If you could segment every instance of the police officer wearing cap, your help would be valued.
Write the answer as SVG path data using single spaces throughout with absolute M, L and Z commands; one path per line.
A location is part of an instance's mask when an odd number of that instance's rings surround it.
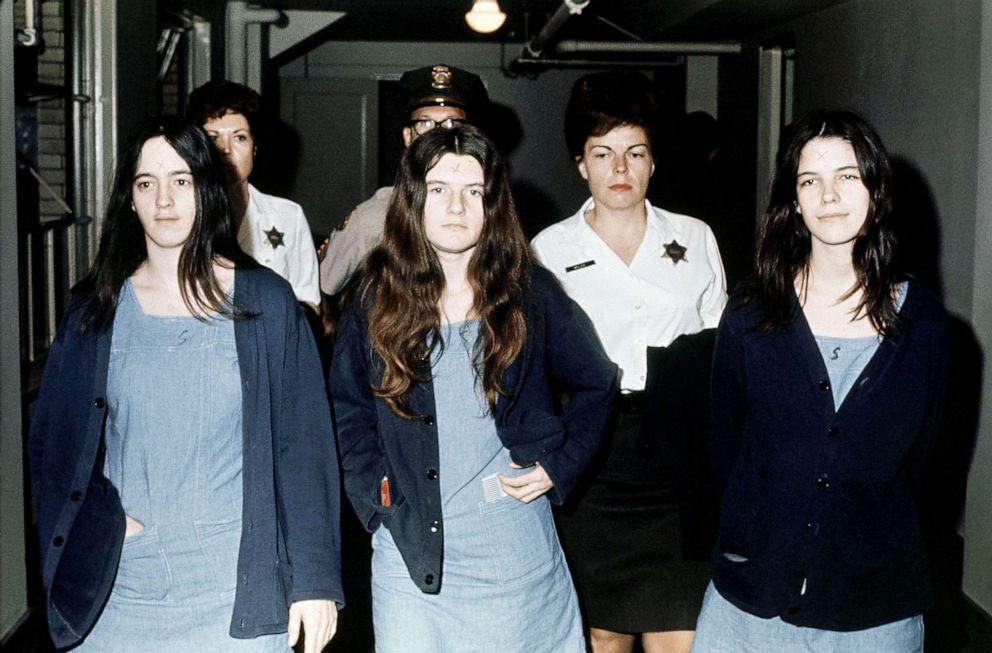
M 446 64 L 440 64 L 406 71 L 399 80 L 401 92 L 406 99 L 410 118 L 401 133 L 405 146 L 409 146 L 416 138 L 436 127 L 448 128 L 466 122 L 488 103 L 488 94 L 481 80 L 477 75 Z M 320 264 L 320 286 L 323 293 L 333 295 L 339 293 L 366 256 L 380 241 L 393 187 L 387 186 L 377 190 L 373 196 L 356 207 L 329 236 Z

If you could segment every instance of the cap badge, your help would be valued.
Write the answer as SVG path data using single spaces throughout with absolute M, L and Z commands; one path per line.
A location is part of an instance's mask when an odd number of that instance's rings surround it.
M 432 68 L 432 87 L 436 89 L 446 89 L 451 87 L 451 82 L 452 74 L 448 66 L 442 65 L 437 65 Z

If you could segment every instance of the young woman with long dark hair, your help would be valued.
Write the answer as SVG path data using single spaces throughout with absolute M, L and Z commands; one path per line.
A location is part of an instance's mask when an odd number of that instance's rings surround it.
M 926 457 L 938 427 L 946 378 L 947 324 L 941 303 L 918 283 L 898 279 L 894 269 L 890 164 L 880 138 L 864 120 L 847 111 L 822 111 L 799 120 L 782 152 L 759 235 L 753 281 L 733 296 L 718 330 L 712 377 L 711 420 L 715 481 L 723 496 L 718 546 L 713 557 L 713 582 L 707 592 L 693 649 L 698 653 L 730 650 L 751 652 L 832 651 L 922 652 L 922 613 L 930 604 L 930 587 L 917 516 L 916 496 Z
M 58 647 L 79 644 L 75 651 L 288 651 L 305 630 L 305 652 L 318 653 L 334 634 L 341 593 L 338 529 L 339 493 L 333 434 L 321 368 L 312 337 L 288 283 L 242 254 L 234 240 L 228 195 L 215 149 L 199 126 L 165 120 L 137 133 L 121 155 L 93 269 L 77 288 L 49 354 L 30 435 L 29 450 L 49 630 Z
M 596 450 L 612 403 L 617 368 L 606 358 L 589 321 L 545 270 L 532 264 L 510 195 L 504 166 L 492 143 L 473 127 L 461 126 L 446 130 L 433 130 L 415 140 L 404 154 L 387 217 L 383 241 L 362 267 L 352 299 L 339 324 L 330 378 L 346 491 L 360 519 L 373 534 L 372 584 L 374 625 L 377 651 L 425 652 L 470 650 L 583 652 L 585 647 L 575 594 L 554 528 L 549 502 L 563 502 Z M 560 416 L 554 407 L 558 390 L 570 398 Z

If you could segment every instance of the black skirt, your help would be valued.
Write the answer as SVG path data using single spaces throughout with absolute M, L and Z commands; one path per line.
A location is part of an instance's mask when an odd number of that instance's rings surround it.
M 572 573 L 586 625 L 611 631 L 630 633 L 694 630 L 710 574 L 709 564 L 703 560 L 684 559 L 679 507 L 672 485 L 661 472 L 651 483 L 634 473 L 635 481 L 618 478 L 616 474 L 600 474 L 577 494 L 558 514 L 561 539 Z M 616 470 L 615 460 L 630 457 L 640 431 L 640 416 L 621 414 L 609 450 L 609 459 L 603 467 Z

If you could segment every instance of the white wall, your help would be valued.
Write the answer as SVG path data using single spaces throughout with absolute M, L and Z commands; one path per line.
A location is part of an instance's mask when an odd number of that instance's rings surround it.
M 817 107 L 846 107 L 861 113 L 877 128 L 890 152 L 915 164 L 934 200 L 941 238 L 940 259 L 946 305 L 952 314 L 971 324 L 985 352 L 992 343 L 992 286 L 989 282 L 989 262 L 992 251 L 989 235 L 992 206 L 992 144 L 988 143 L 992 129 L 992 3 L 988 0 L 852 0 L 794 21 L 787 29 L 796 35 L 795 92 L 796 115 Z M 988 612 L 992 612 L 992 414 L 992 378 L 986 353 L 982 424 L 971 470 L 963 531 L 965 543 L 964 592 Z
M 876 127 L 891 154 L 908 158 L 916 164 L 931 187 L 942 222 L 942 261 L 947 307 L 964 318 L 971 314 L 974 260 L 971 252 L 961 252 L 961 244 L 973 242 L 976 186 L 975 172 L 978 111 L 979 29 L 982 4 L 973 0 L 852 0 L 794 22 L 796 48 L 795 95 L 797 116 L 814 107 L 847 107 L 861 113 Z
M 980 438 L 976 449 L 969 479 L 965 519 L 966 530 L 964 586 L 966 593 L 988 610 L 992 611 L 992 499 L 992 377 L 989 353 L 992 349 L 992 282 L 990 278 L 992 255 L 992 154 L 992 0 L 982 0 L 980 59 L 983 63 L 978 86 L 979 94 L 978 158 L 976 167 L 978 188 L 975 216 L 974 255 L 975 259 L 972 324 L 985 353 L 985 380 L 982 396 L 983 411 L 980 420 Z
M 0 0 L 0 62 L 0 198 L 0 266 L 0 348 L 0 642 L 27 612 L 23 495 L 19 320 L 16 194 L 14 125 L 13 78 L 14 68 L 12 39 L 8 37 L 14 32 L 13 2 L 9 0 Z
M 718 88 L 719 58 L 715 56 L 691 56 L 686 58 L 686 112 L 705 111 L 715 118 L 719 119 L 717 95 Z

